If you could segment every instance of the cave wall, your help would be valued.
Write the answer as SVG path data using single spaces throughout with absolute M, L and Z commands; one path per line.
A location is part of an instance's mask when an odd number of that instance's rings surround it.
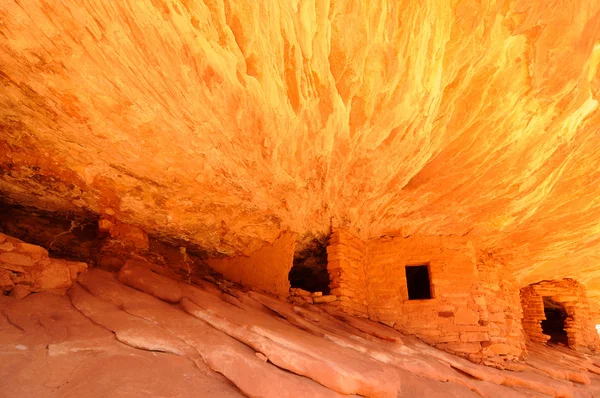
M 594 315 L 590 308 L 585 287 L 575 280 L 566 278 L 561 280 L 545 281 L 530 285 L 520 290 L 520 294 L 523 311 L 523 328 L 528 337 L 533 341 L 544 343 L 551 338 L 542 332 L 541 322 L 546 319 L 544 308 L 543 297 L 547 296 L 557 303 L 563 304 L 568 316 L 565 322 L 565 329 L 568 339 L 568 346 L 576 350 L 597 352 L 600 347 L 600 339 L 595 326 Z
M 241 256 L 217 259 L 209 259 L 205 262 L 212 268 L 222 274 L 226 279 L 243 285 L 250 286 L 255 289 L 274 294 L 280 297 L 285 297 L 289 296 L 290 283 L 288 277 L 289 272 L 293 264 L 296 235 L 290 232 L 283 232 L 272 245 L 266 245 L 249 256 Z
M 302 236 L 328 232 L 332 217 L 346 221 L 366 238 L 395 234 L 461 235 L 466 233 L 482 247 L 492 247 L 513 258 L 509 266 L 526 284 L 549 278 L 576 277 L 600 298 L 600 270 L 588 264 L 600 251 L 598 236 L 600 154 L 598 146 L 600 75 L 600 1 L 580 0 L 562 3 L 474 1 L 468 2 L 296 2 L 184 2 L 122 0 L 123 6 L 108 7 L 102 0 L 7 0 L 0 2 L 0 66 L 0 191 L 13 203 L 27 204 L 50 211 L 88 209 L 100 215 L 112 209 L 118 218 L 162 239 L 181 239 L 212 251 L 211 256 L 250 254 L 289 228 Z
M 99 216 L 89 212 L 65 213 L 56 213 L 46 212 L 35 209 L 9 205 L 0 201 L 0 232 L 31 244 L 40 246 L 48 250 L 49 254 L 53 257 L 85 262 L 89 264 L 95 264 L 101 240 L 98 236 L 98 222 Z

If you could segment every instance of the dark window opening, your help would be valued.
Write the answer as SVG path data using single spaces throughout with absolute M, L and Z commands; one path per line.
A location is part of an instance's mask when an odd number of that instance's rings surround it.
M 546 318 L 541 323 L 543 333 L 551 337 L 550 338 L 549 342 L 556 344 L 561 343 L 568 346 L 568 338 L 565 328 L 565 321 L 568 315 L 563 305 L 554 301 L 549 297 L 543 297 L 544 307 L 544 311 Z
M 405 268 L 408 291 L 408 300 L 414 300 L 431 299 L 432 297 L 428 265 L 419 265 L 417 266 L 406 266 Z
M 323 292 L 323 294 L 329 294 L 330 290 L 329 286 L 330 280 L 327 268 L 327 249 L 328 239 L 321 241 L 315 239 L 303 250 L 295 253 L 294 258 L 293 265 L 288 275 L 289 281 L 292 288 L 299 288 L 311 292 Z

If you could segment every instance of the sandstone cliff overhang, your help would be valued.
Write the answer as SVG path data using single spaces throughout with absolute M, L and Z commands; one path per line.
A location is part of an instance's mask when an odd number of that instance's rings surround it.
M 564 277 L 578 278 L 593 297 L 599 294 L 600 212 L 600 170 L 598 96 L 600 88 L 600 2 L 580 0 L 554 7 L 543 1 L 505 3 L 502 7 L 485 2 L 372 3 L 368 2 L 213 2 L 127 1 L 118 6 L 72 0 L 57 2 L 6 0 L 0 6 L 0 192 L 5 201 L 53 211 L 89 211 L 98 216 L 107 213 L 165 239 L 189 242 L 215 255 L 248 255 L 275 241 L 283 230 L 297 233 L 299 244 L 327 234 L 332 223 L 350 228 L 362 238 L 415 235 L 467 235 L 481 248 L 505 259 L 507 267 L 524 283 Z

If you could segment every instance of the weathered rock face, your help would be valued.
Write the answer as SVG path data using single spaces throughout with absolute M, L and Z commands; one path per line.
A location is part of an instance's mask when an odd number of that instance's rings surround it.
M 579 0 L 570 3 L 526 2 L 372 2 L 130 1 L 115 5 L 100 1 L 67 0 L 55 2 L 7 0 L 0 3 L 0 193 L 9 201 L 53 211 L 85 210 L 111 214 L 156 236 L 189 241 L 215 254 L 252 254 L 266 242 L 273 243 L 283 229 L 297 232 L 300 240 L 328 232 L 331 222 L 351 228 L 363 238 L 391 235 L 468 235 L 479 247 L 505 259 L 522 283 L 572 276 L 587 285 L 590 294 L 599 294 L 600 212 L 600 169 L 598 96 L 600 92 L 600 2 Z
M 87 269 L 87 263 L 50 258 L 47 251 L 42 247 L 30 244 L 0 233 L 0 293 L 4 295 L 10 295 L 17 298 L 22 298 L 33 292 L 50 291 L 58 293 L 63 293 L 72 285 L 72 281 L 76 280 L 79 274 Z
M 294 250 L 294 242 L 295 238 L 294 234 L 283 233 L 275 242 L 272 246 L 265 246 L 248 257 L 239 256 L 234 258 L 216 259 L 207 260 L 207 264 L 226 278 L 234 282 L 249 286 L 262 291 L 266 291 L 281 297 L 287 297 L 290 289 L 290 283 L 288 277 L 293 262 Z

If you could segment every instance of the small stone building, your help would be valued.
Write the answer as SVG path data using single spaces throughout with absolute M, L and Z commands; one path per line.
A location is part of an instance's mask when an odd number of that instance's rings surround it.
M 600 341 L 595 326 L 584 286 L 573 279 L 564 279 L 560 280 L 544 281 L 524 287 L 520 292 L 523 311 L 523 328 L 528 337 L 533 341 L 544 343 L 549 342 L 562 343 L 578 351 L 595 352 L 600 348 Z
M 334 228 L 328 249 L 331 294 L 338 296 L 338 300 L 328 305 L 335 305 L 346 312 L 381 322 L 408 334 L 412 334 L 437 347 L 480 361 L 499 356 L 508 359 L 515 359 L 524 355 L 525 345 L 522 330 L 519 291 L 513 280 L 501 274 L 502 264 L 487 253 L 478 252 L 470 241 L 461 237 L 445 236 L 417 236 L 374 239 L 365 242 L 344 230 Z

